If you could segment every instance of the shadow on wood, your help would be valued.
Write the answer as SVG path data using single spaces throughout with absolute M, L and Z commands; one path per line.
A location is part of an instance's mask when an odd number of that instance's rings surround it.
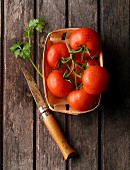
M 122 56 L 121 51 L 126 51 L 122 48 L 124 47 L 115 47 L 110 44 L 104 44 L 103 48 L 104 58 L 104 67 L 108 70 L 110 77 L 110 83 L 108 88 L 106 92 L 102 95 L 103 97 L 103 104 L 109 103 L 110 106 L 119 106 L 124 104 L 125 107 L 129 107 L 129 101 L 128 103 L 129 98 L 129 94 L 130 90 L 128 85 L 130 82 L 130 76 L 128 72 L 129 67 L 128 66 L 129 61 L 128 60 L 127 53 Z

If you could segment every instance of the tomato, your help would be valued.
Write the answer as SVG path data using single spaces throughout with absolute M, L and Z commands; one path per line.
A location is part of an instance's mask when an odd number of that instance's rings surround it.
M 47 79 L 47 86 L 51 93 L 58 97 L 64 97 L 68 95 L 74 88 L 74 85 L 68 81 L 64 79 L 62 75 L 58 70 L 53 70 L 55 71 L 52 71 L 49 75 Z
M 76 50 L 80 47 L 84 45 L 86 46 L 89 51 L 91 56 L 98 56 L 100 51 L 101 51 L 101 41 L 99 36 L 97 32 L 90 28 L 80 28 L 76 30 L 71 34 L 69 43 L 71 48 L 75 50 Z
M 58 62 L 58 60 L 62 57 L 66 58 L 69 57 L 69 54 L 66 44 L 62 42 L 57 42 L 59 43 L 56 43 L 51 46 L 50 47 L 47 52 L 47 56 L 45 57 L 47 57 L 47 61 L 50 67 L 53 68 L 58 68 L 58 66 L 59 66 L 57 62 Z
M 106 69 L 97 65 L 93 66 L 92 66 L 85 70 L 82 78 L 83 86 L 85 91 L 90 94 L 99 94 L 103 92 L 107 89 L 109 82 L 109 75 Z
M 87 66 L 92 66 L 97 65 L 97 62 L 93 59 L 89 57 L 87 60 Z
M 78 111 L 86 111 L 92 108 L 96 102 L 97 100 L 97 95 L 93 95 L 89 94 L 82 88 L 82 89 L 72 91 L 67 97 L 68 104 L 74 109 Z
M 80 57 L 75 56 L 77 57 L 74 57 L 74 61 L 82 66 L 83 66 L 83 63 L 86 62 L 86 66 L 85 64 L 86 68 L 88 66 L 97 65 L 96 61 L 94 59 L 90 58 L 90 57 L 86 59 L 86 58 L 81 59 L 81 55 Z M 79 75 L 80 73 L 81 78 L 79 77 L 77 77 L 77 82 L 78 84 L 82 83 L 82 78 L 84 71 L 85 70 L 81 70 L 80 66 L 76 65 L 75 66 L 75 70 Z M 73 79 L 75 79 L 75 75 L 73 71 L 71 75 Z M 71 63 L 70 67 L 70 71 L 72 71 L 73 67 Z

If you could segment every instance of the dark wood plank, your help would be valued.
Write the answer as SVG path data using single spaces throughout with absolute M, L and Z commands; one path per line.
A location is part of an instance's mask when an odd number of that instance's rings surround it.
M 105 66 L 108 70 L 110 75 L 110 85 L 108 90 L 104 96 L 104 103 L 102 119 L 102 170 L 129 170 L 130 166 L 130 107 L 130 86 L 129 88 L 130 80 L 130 41 L 129 36 L 130 32 L 130 22 L 129 17 L 130 11 L 129 7 L 130 7 L 129 1 L 122 1 L 124 0 L 116 1 L 109 0 L 107 1 L 102 1 L 102 5 L 101 7 L 102 11 L 101 16 L 101 35 L 103 40 L 104 50 L 104 54 Z
M 33 11 L 34 5 L 33 1 L 14 1 L 6 0 L 4 6 L 5 25 L 4 44 L 4 97 L 3 106 L 4 104 L 3 111 L 3 170 L 23 170 L 27 169 L 32 170 L 33 168 L 33 99 L 30 92 L 22 73 L 19 68 L 15 61 L 14 55 L 9 50 L 10 46 L 17 41 L 23 40 L 22 39 L 23 30 L 27 27 L 27 23 L 29 19 L 33 17 Z M 28 63 L 28 69 L 32 68 Z
M 87 169 L 92 170 L 96 170 L 98 167 L 98 110 L 97 110 L 90 113 L 78 116 L 68 116 L 68 128 L 70 140 L 72 144 L 78 152 L 79 153 L 79 157 L 71 160 L 69 162 L 69 169 L 79 170 L 80 169 L 85 170 Z M 97 1 L 93 0 L 85 1 L 73 0 L 69 0 L 68 9 L 68 20 L 69 27 L 90 27 L 96 30 L 97 30 L 98 21 L 97 12 Z
M 52 31 L 57 29 L 64 28 L 65 26 L 65 1 L 61 0 L 57 1 L 53 0 L 50 1 L 44 0 L 45 1 L 39 0 L 37 2 L 37 17 L 41 16 L 42 17 L 44 18 L 46 23 L 48 23 L 46 27 L 42 36 L 41 35 L 37 37 L 37 51 L 36 55 L 37 61 L 37 65 L 42 71 L 42 64 L 41 66 L 42 61 L 43 51 L 43 47 L 47 34 Z M 62 155 L 57 146 L 51 137 L 48 133 L 48 131 L 44 125 L 43 124 L 41 120 L 39 120 L 39 116 L 37 116 L 37 149 L 37 160 L 36 164 L 38 169 L 42 170 L 46 169 L 46 170 L 50 169 L 57 170 L 57 169 L 64 170 L 66 169 L 66 163 L 64 160 Z M 59 123 L 62 127 L 62 128 L 65 133 L 65 115 L 60 113 L 53 113 L 55 117 Z M 39 77 L 37 77 L 37 81 L 39 85 L 39 87 L 42 93 L 43 93 L 43 88 L 42 79 Z
M 3 119 L 2 114 L 2 109 L 3 111 L 2 106 L 2 102 L 3 98 L 2 95 L 3 97 L 2 90 L 3 92 L 2 87 L 3 86 L 2 79 L 3 81 L 2 76 L 2 71 L 3 71 L 2 67 L 3 63 L 1 62 L 3 62 L 2 57 L 3 59 L 2 53 L 3 49 L 2 45 L 2 41 L 3 37 L 2 36 L 3 32 L 2 25 L 3 21 L 2 23 L 3 19 L 3 9 L 2 11 L 3 6 L 3 2 L 1 0 L 0 5 L 0 24 L 1 22 L 0 27 L 0 169 L 2 169 L 2 160 L 3 154 L 2 156 L 3 148 L 2 149 L 3 142 L 2 144 L 3 138 L 2 140 L 3 135 L 1 134 L 3 134 L 2 125 L 2 117 Z

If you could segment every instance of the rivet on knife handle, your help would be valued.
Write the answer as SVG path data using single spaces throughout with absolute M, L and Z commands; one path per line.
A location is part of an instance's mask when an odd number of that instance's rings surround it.
M 48 108 L 49 107 L 42 107 L 42 105 L 39 109 L 40 112 L 43 118 L 45 118 L 51 113 L 47 112 Z
M 69 145 L 62 132 L 58 124 L 54 118 L 52 114 L 51 115 L 49 111 L 46 107 L 45 109 L 42 107 L 40 107 L 39 110 L 42 115 L 44 123 L 49 131 L 49 132 L 51 135 L 53 139 L 54 139 L 61 151 L 65 160 L 66 160 L 76 155 L 76 153 L 74 149 Z

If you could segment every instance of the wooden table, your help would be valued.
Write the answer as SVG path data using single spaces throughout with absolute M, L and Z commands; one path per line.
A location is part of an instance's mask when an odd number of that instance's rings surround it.
M 130 87 L 130 26 L 130 2 L 121 0 L 103 0 L 99 1 L 93 0 L 56 0 L 36 0 L 33 1 L 29 0 L 1 0 L 0 5 L 0 20 L 1 24 L 0 31 L 0 78 L 0 162 L 0 169 L 9 170 L 30 170 L 34 169 L 41 170 L 113 170 L 130 170 Z M 22 34 L 26 28 L 27 24 L 30 19 L 40 17 L 44 18 L 47 24 L 43 34 L 36 34 L 34 38 L 34 61 L 41 71 L 41 65 L 44 42 L 48 33 L 56 29 L 70 27 L 90 27 L 99 32 L 103 44 L 104 62 L 104 66 L 108 69 L 110 76 L 110 84 L 108 89 L 103 95 L 100 107 L 96 110 L 87 114 L 79 116 L 74 116 L 57 113 L 53 113 L 60 125 L 70 143 L 80 155 L 65 162 L 58 148 L 40 119 L 37 113 L 37 109 L 22 73 L 15 61 L 15 57 L 9 50 L 10 46 L 17 41 L 22 40 Z M 36 80 L 40 90 L 43 92 L 42 80 L 35 72 L 30 64 L 26 61 L 26 65 Z

